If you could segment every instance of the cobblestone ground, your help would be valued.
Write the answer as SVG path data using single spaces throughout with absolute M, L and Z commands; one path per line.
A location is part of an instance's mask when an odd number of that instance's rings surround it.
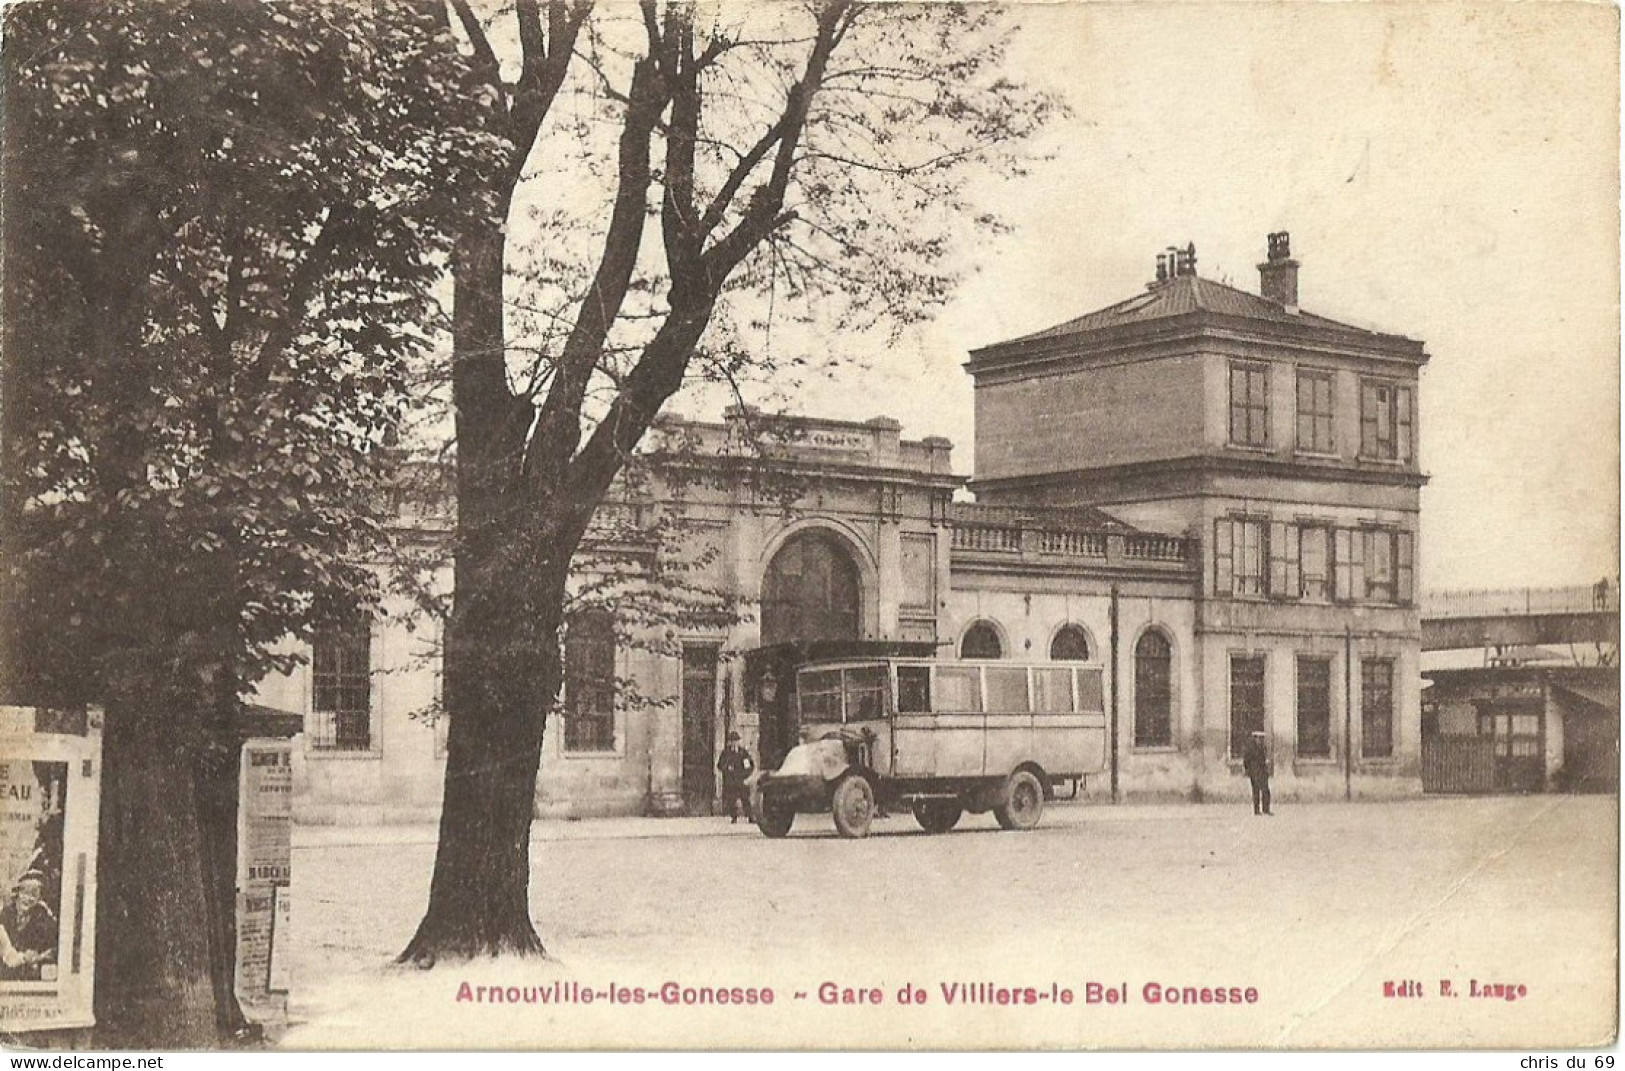
M 1244 807 L 1052 805 L 1038 831 L 1005 834 L 983 815 L 945 836 L 924 836 L 909 816 L 887 819 L 867 841 L 841 841 L 827 819 L 800 818 L 789 840 L 771 841 L 721 818 L 538 823 L 533 851 L 532 910 L 554 962 L 444 965 L 428 972 L 385 966 L 408 939 L 424 906 L 433 851 L 431 828 L 303 829 L 295 836 L 292 1023 L 282 1042 L 292 1048 L 705 1046 L 1430 1047 L 1553 1047 L 1608 1043 L 1615 1034 L 1618 900 L 1617 799 L 1549 796 L 1283 807 L 1274 819 L 1254 819 Z M 664 985 L 772 988 L 773 1005 L 665 1006 L 654 994 Z M 1257 1003 L 1176 1005 L 1148 1003 L 1146 985 L 1256 988 Z M 946 1003 L 944 984 L 982 982 L 1045 993 L 1030 1005 Z M 822 1005 L 820 983 L 881 992 L 880 1005 Z M 592 1004 L 540 1000 L 554 982 L 598 993 Z M 1126 1003 L 1087 1003 L 1089 983 L 1126 988 Z M 1514 1000 L 1469 996 L 1473 983 L 1525 987 Z M 1384 997 L 1386 983 L 1419 982 L 1422 997 Z M 612 1001 L 612 985 L 646 990 L 645 1004 Z M 517 1004 L 457 999 L 494 986 Z M 900 1004 L 896 995 L 908 983 L 928 993 L 926 1004 Z M 1051 1002 L 1061 988 L 1074 992 L 1071 1005 Z

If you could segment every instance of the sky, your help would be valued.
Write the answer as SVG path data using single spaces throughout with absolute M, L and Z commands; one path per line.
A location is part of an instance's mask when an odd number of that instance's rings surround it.
M 955 442 L 955 470 L 970 474 L 974 430 L 971 382 L 961 367 L 970 349 L 1063 321 L 1141 291 L 1166 245 L 1196 243 L 1201 274 L 1254 292 L 1268 231 L 1290 230 L 1305 310 L 1425 341 L 1432 361 L 1423 373 L 1420 404 L 1421 463 L 1432 480 L 1423 493 L 1421 582 L 1431 589 L 1587 583 L 1619 570 L 1619 386 L 1618 15 L 1594 4 L 1340 3 L 1065 3 L 1012 5 L 1021 26 L 1011 73 L 1066 97 L 1074 113 L 1047 130 L 1035 148 L 1050 156 L 1024 181 L 989 175 L 976 195 L 1014 227 L 1007 237 L 977 243 L 973 273 L 934 322 L 893 345 L 840 337 L 860 366 L 835 383 L 804 386 L 790 400 L 797 411 L 834 418 L 898 417 L 908 438 L 942 434 Z

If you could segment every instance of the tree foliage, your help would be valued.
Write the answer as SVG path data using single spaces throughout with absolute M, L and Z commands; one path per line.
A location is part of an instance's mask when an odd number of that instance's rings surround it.
M 482 205 L 475 180 L 490 141 L 465 124 L 442 24 L 418 8 L 315 0 L 294 5 L 188 0 L 36 1 L 5 10 L 3 495 L 4 647 L 8 687 L 34 702 L 96 701 L 107 705 L 101 945 L 103 1020 L 159 1042 L 206 1044 L 205 1008 L 195 978 L 229 1003 L 230 813 L 205 804 L 230 797 L 234 755 L 222 744 L 239 696 L 279 661 L 277 645 L 371 599 L 383 525 L 377 489 L 393 429 L 407 403 L 407 366 L 428 347 L 437 287 L 459 218 Z
M 141 639 L 110 634 L 109 600 L 144 627 L 208 618 L 230 623 L 229 634 L 159 627 L 177 663 L 227 658 L 245 685 L 270 667 L 275 643 L 320 616 L 324 603 L 364 595 L 380 517 L 372 488 L 404 404 L 408 361 L 426 348 L 451 226 L 469 192 L 480 139 L 457 125 L 451 81 L 429 25 L 398 8 L 368 15 L 353 4 L 31 3 L 10 9 L 7 22 L 6 237 L 6 492 L 22 518 L 8 561 L 25 569 L 42 599 L 32 611 L 54 610 L 54 642 L 93 652 Z

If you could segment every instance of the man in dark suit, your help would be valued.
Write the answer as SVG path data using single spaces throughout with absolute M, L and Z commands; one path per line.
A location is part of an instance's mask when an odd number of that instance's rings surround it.
M 1272 771 L 1272 765 L 1266 742 L 1266 734 L 1260 730 L 1252 732 L 1243 748 L 1242 760 L 1244 772 L 1251 782 L 1253 803 L 1255 815 L 1272 815 L 1269 781 Z
M 737 822 L 741 809 L 747 819 L 751 819 L 749 791 L 746 783 L 755 766 L 749 752 L 740 744 L 740 733 L 730 731 L 727 735 L 727 744 L 716 765 L 722 776 L 723 789 L 722 796 L 723 805 L 733 822 Z

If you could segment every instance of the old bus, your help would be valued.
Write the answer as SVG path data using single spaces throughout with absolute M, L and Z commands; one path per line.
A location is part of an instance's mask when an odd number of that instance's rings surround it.
M 1036 825 L 1055 788 L 1101 771 L 1105 766 L 1106 732 L 1101 667 L 1086 663 L 942 662 L 925 659 L 890 658 L 835 661 L 802 666 L 796 677 L 800 744 L 791 749 L 776 769 L 761 774 L 754 789 L 758 827 L 769 837 L 786 836 L 797 813 L 832 812 L 837 830 L 846 837 L 866 837 L 876 813 L 909 809 L 928 833 L 951 830 L 964 812 L 993 812 L 1003 829 L 1029 829 Z

